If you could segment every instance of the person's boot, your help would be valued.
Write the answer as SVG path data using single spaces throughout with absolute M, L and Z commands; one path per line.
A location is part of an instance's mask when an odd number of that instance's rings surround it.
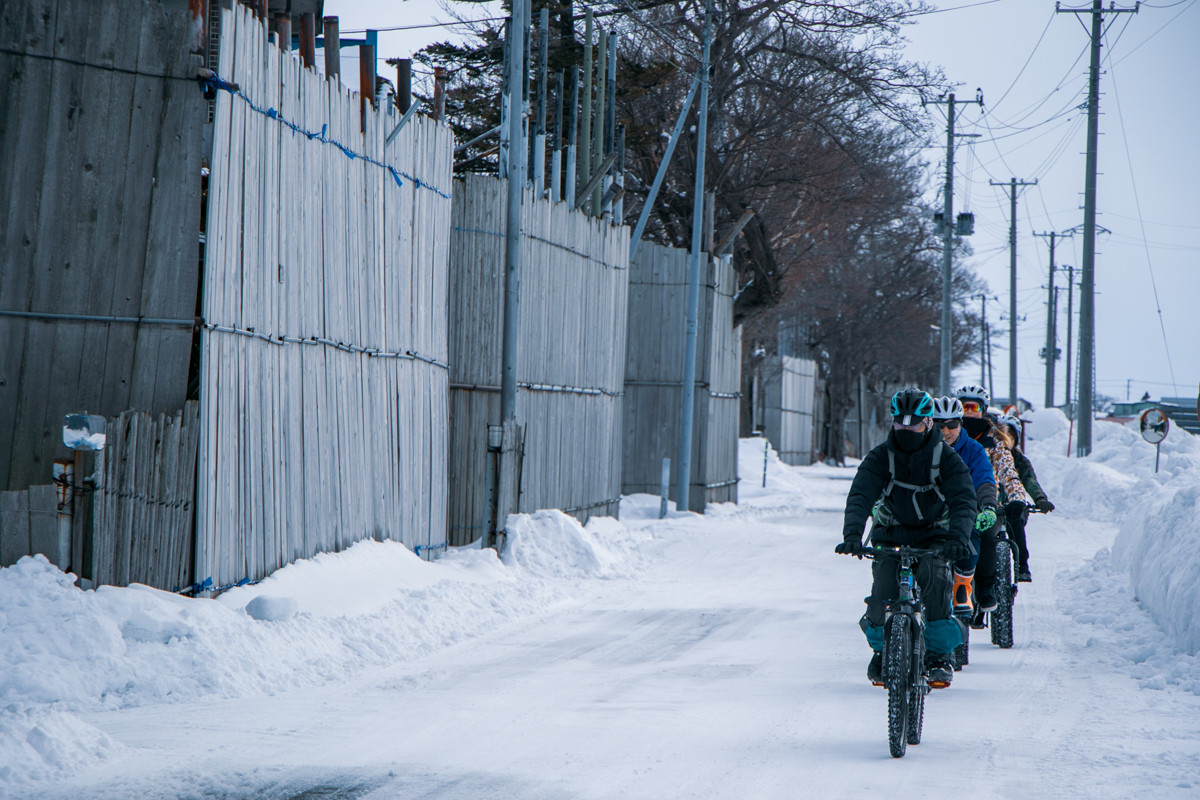
M 950 687 L 953 677 L 953 660 L 950 654 L 926 654 L 926 680 L 929 687 L 937 689 Z
M 968 616 L 974 611 L 974 605 L 972 597 L 973 591 L 973 574 L 963 574 L 956 571 L 952 574 L 954 578 L 953 589 L 953 613 L 958 616 Z
M 882 653 L 879 651 L 874 651 L 871 659 L 869 663 L 867 673 L 868 679 L 874 686 L 884 686 L 882 674 Z
M 1016 582 L 1031 582 L 1031 574 L 1027 564 L 1021 564 L 1016 571 Z

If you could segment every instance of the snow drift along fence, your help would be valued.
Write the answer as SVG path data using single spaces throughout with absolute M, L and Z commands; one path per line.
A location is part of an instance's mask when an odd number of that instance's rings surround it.
M 676 474 L 686 330 L 686 290 L 690 257 L 687 251 L 643 242 L 630 266 L 627 354 L 625 378 L 623 493 L 660 493 L 662 458 L 671 458 L 671 499 L 675 499 Z M 702 266 L 691 472 L 688 508 L 702 512 L 707 503 L 737 501 L 737 448 L 740 388 L 741 328 L 732 326 L 734 279 L 732 268 L 725 260 L 709 259 Z
M 570 210 L 568 203 L 535 199 L 531 190 L 523 200 L 517 418 L 524 427 L 524 453 L 520 475 L 519 511 L 556 507 L 585 520 L 592 515 L 616 515 L 620 493 L 621 438 L 620 427 L 626 324 L 628 229 Z M 487 511 L 486 460 L 487 424 L 500 424 L 500 399 L 506 209 L 506 182 L 479 175 L 455 181 L 450 290 L 451 436 L 450 543 L 467 544 L 483 534 Z
M 200 58 L 191 54 L 195 42 L 186 3 L 137 0 L 116 3 L 87 0 L 5 0 L 0 3 L 0 490 L 50 483 L 54 458 L 70 456 L 60 440 L 64 414 L 85 411 L 112 417 L 131 407 L 174 414 L 186 398 L 198 275 L 202 142 L 207 106 L 196 80 Z
M 415 116 L 389 145 L 384 143 L 400 119 L 393 109 L 360 111 L 360 98 L 267 43 L 265 28 L 243 7 L 223 12 L 218 85 L 204 265 L 200 456 L 197 507 L 197 581 L 210 577 L 217 588 L 243 578 L 259 578 L 297 558 L 340 549 L 366 537 L 396 539 L 419 551 L 444 544 L 446 495 L 447 342 L 446 323 L 452 136 L 446 126 Z

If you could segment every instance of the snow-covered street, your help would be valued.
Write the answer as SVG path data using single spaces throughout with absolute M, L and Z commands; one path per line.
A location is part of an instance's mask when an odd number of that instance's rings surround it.
M 15 797 L 371 798 L 865 797 L 889 788 L 897 798 L 968 792 L 972 797 L 1177 798 L 1200 796 L 1200 661 L 1134 600 L 1128 569 L 1117 567 L 1119 515 L 1088 492 L 1113 487 L 1071 485 L 1079 469 L 1113 472 L 1113 486 L 1186 479 L 1200 464 L 1195 442 L 1180 434 L 1175 472 L 1156 479 L 1114 448 L 1134 449 L 1124 430 L 1111 426 L 1119 440 L 1084 465 L 1031 447 L 1031 455 L 1060 510 L 1029 522 L 1032 582 L 1019 588 L 1013 650 L 1000 651 L 975 631 L 969 666 L 928 700 L 924 740 L 899 761 L 887 754 L 884 693 L 864 679 L 869 650 L 856 624 L 870 583 L 868 562 L 833 555 L 852 468 L 788 468 L 771 458 L 764 490 L 762 441 L 743 440 L 741 504 L 657 520 L 657 498 L 625 497 L 621 521 L 599 520 L 584 529 L 555 511 L 520 519 L 503 563 L 489 551 L 460 550 L 426 564 L 397 545 L 370 542 L 287 569 L 262 584 L 231 591 L 215 602 L 183 600 L 142 588 L 78 592 L 50 567 L 30 559 L 0 574 L 0 794 Z M 257 595 L 294 599 L 298 613 L 279 620 L 255 621 L 242 610 Z

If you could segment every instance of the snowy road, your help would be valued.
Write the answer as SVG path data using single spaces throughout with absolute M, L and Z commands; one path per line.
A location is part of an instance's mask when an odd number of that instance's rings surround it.
M 626 525 L 652 533 L 639 547 L 632 577 L 570 581 L 567 600 L 494 631 L 395 666 L 358 672 L 345 682 L 239 699 L 80 714 L 117 744 L 117 754 L 43 792 L 46 797 L 347 798 L 757 798 L 898 796 L 1113 798 L 1200 796 L 1200 696 L 1174 688 L 1144 689 L 1126 652 L 1147 619 L 1123 592 L 1105 585 L 1103 570 L 1078 568 L 1116 534 L 1112 528 L 1059 513 L 1030 522 L 1035 583 L 1022 586 L 1016 612 L 1016 647 L 1001 652 L 976 634 L 970 663 L 950 689 L 930 695 L 923 743 L 899 761 L 887 755 L 884 693 L 864 680 L 868 650 L 856 624 L 869 583 L 868 563 L 833 555 L 849 470 L 798 470 L 792 487 L 710 513 L 651 522 L 649 500 L 627 500 Z M 1089 596 L 1105 609 L 1089 622 Z

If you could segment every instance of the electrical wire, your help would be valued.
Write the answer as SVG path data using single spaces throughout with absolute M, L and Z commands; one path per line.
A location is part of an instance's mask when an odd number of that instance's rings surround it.
M 1004 92 L 996 103 L 989 106 L 989 110 L 1000 106 L 1015 86 L 1029 65 L 1033 57 L 1036 53 L 1051 25 L 1056 16 L 1056 12 L 1052 12 L 1043 30 L 1029 55 L 1009 86 Z
M 1180 0 L 1188 4 L 1178 12 L 1169 20 L 1153 32 L 1144 40 L 1137 45 L 1124 55 L 1120 60 L 1113 62 L 1113 66 L 1119 64 L 1172 24 L 1178 18 L 1196 4 L 1197 0 Z M 1178 2 L 1173 4 L 1165 6 L 1154 6 L 1147 3 L 1141 4 L 1153 8 L 1170 8 L 1181 3 Z

